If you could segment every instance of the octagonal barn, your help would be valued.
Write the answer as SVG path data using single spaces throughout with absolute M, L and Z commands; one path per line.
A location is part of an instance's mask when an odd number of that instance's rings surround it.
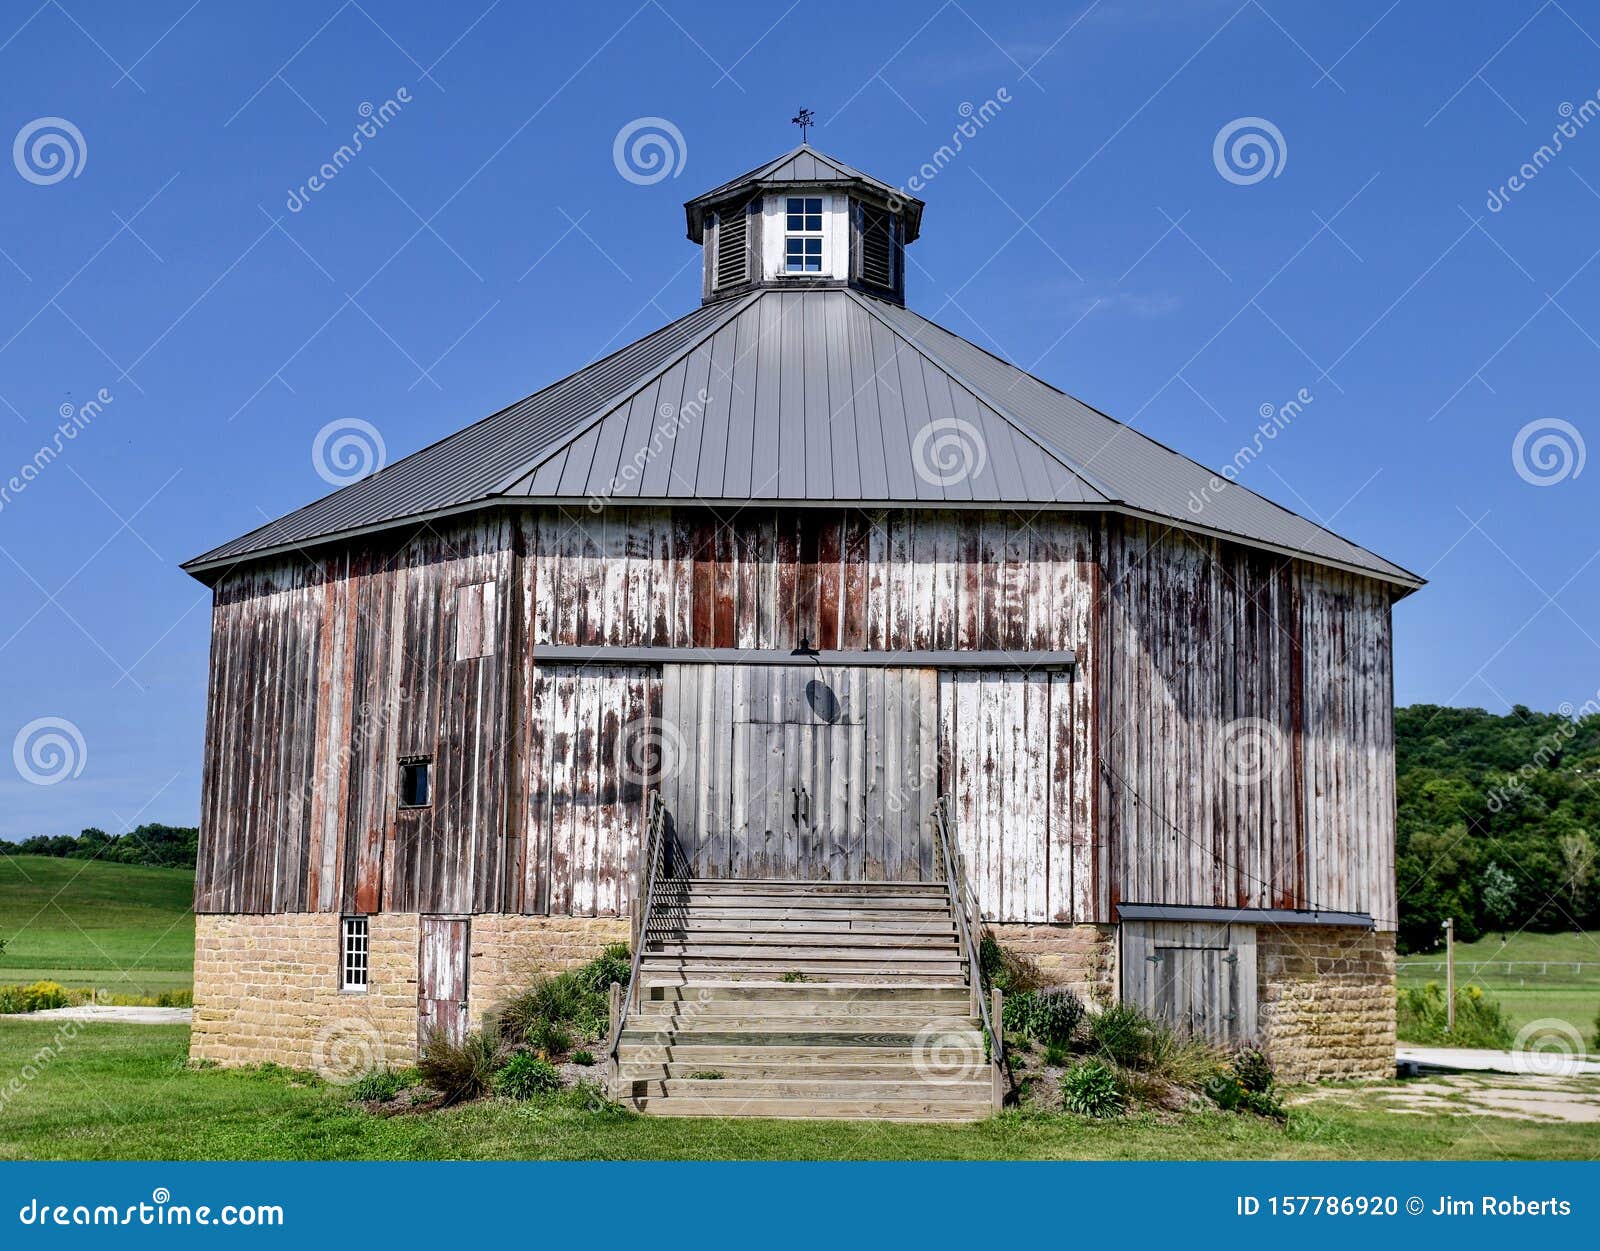
M 459 1038 L 504 996 L 621 940 L 637 953 L 604 1060 L 618 1096 L 649 1112 L 946 1117 L 982 1115 L 1005 1086 L 982 1041 L 999 1023 L 974 966 L 985 932 L 1099 1005 L 1121 998 L 1220 1042 L 1259 1040 L 1288 1076 L 1380 1076 L 1393 1066 L 1394 817 L 1391 608 L 1420 578 L 1219 476 L 906 308 L 904 250 L 918 238 L 924 205 L 806 144 L 686 204 L 688 237 L 705 251 L 701 307 L 452 436 L 185 565 L 215 591 L 199 868 L 194 1056 L 226 1062 L 405 1064 L 433 1031 Z M 973 1052 L 971 1071 L 929 1081 L 923 1046 L 932 1030 Z

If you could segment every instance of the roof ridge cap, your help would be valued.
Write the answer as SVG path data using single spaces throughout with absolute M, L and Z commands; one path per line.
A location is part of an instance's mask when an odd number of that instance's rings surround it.
M 1017 417 L 1011 409 L 986 389 L 974 383 L 962 372 L 925 344 L 907 335 L 876 308 L 868 298 L 849 288 L 844 292 L 856 301 L 872 317 L 913 350 L 945 372 L 1009 424 L 1058 461 L 1065 470 L 1101 496 L 1105 503 L 1126 502 L 1105 484 L 1079 465 L 1051 440 L 1038 433 L 1031 423 Z M 929 325 L 937 325 L 927 319 Z

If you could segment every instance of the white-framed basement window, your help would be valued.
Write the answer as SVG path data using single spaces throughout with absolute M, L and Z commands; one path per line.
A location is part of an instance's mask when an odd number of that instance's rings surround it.
M 824 256 L 824 200 L 820 197 L 786 197 L 784 273 L 793 274 L 820 274 L 825 271 Z
M 346 992 L 365 993 L 368 986 L 370 959 L 370 941 L 369 918 L 365 916 L 344 916 L 341 920 L 340 990 Z

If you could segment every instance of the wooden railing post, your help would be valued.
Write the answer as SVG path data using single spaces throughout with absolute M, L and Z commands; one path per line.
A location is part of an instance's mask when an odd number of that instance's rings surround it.
M 992 1106 L 997 1112 L 1003 1107 L 1005 1090 L 1004 1073 L 1003 1019 L 1002 1015 L 1003 1003 L 1003 993 L 999 987 L 993 987 L 991 1005 L 992 1009 L 991 1024 L 993 1037 L 991 1041 L 992 1053 Z
M 619 1023 L 621 1019 L 623 987 L 619 982 L 613 981 L 608 987 L 608 1038 L 616 1037 Z M 608 1058 L 607 1064 L 608 1076 L 608 1096 L 615 1098 L 619 1082 L 619 1064 L 616 1056 L 613 1052 Z

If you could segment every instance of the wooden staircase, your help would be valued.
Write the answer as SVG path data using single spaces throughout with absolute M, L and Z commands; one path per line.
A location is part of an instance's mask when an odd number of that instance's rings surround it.
M 666 1115 L 952 1121 L 978 1119 L 991 1113 L 995 1086 L 949 889 L 944 883 L 849 883 L 755 880 L 678 880 L 659 883 L 639 961 L 636 1001 L 621 1024 L 612 1079 L 614 1098 L 644 1113 Z

